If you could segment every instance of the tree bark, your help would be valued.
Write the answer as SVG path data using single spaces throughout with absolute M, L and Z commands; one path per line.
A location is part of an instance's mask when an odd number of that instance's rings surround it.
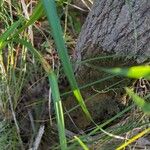
M 150 41 L 149 43 L 150 35 L 150 1 L 148 0 L 110 0 L 96 0 L 88 16 L 80 34 L 78 40 L 76 48 L 76 58 L 78 61 L 82 59 L 83 60 L 94 55 L 95 56 L 100 55 L 104 52 L 119 54 L 128 55 L 134 56 L 137 62 L 142 62 L 149 58 L 150 54 Z
M 80 85 L 85 85 L 106 77 L 107 74 L 99 71 L 98 67 L 130 66 L 130 65 L 142 63 L 149 61 L 150 55 L 150 1 L 148 0 L 95 0 L 90 12 L 83 26 L 77 42 L 74 56 L 75 66 L 75 72 L 77 80 Z M 93 117 L 97 121 L 102 121 L 114 115 L 120 111 L 126 100 L 122 94 L 123 90 L 120 88 L 128 85 L 127 79 L 118 86 L 119 90 L 113 90 L 101 91 L 119 81 L 120 81 L 120 78 L 112 78 L 114 79 L 107 80 L 96 85 L 86 88 L 81 90 L 85 100 L 86 100 L 97 92 L 97 96 L 93 97 L 90 101 L 86 102 L 87 106 Z M 74 111 L 71 115 L 74 121 L 79 127 L 84 128 L 88 126 L 90 122 L 85 123 L 85 119 L 79 114 L 79 110 Z M 76 62 L 83 61 L 92 58 L 100 56 L 107 56 L 111 54 L 115 55 L 115 57 L 107 59 L 100 59 L 89 63 L 85 63 L 82 65 Z M 74 106 L 74 102 L 70 100 L 70 104 L 67 100 L 65 105 L 67 109 Z M 84 119 L 84 125 L 80 124 Z

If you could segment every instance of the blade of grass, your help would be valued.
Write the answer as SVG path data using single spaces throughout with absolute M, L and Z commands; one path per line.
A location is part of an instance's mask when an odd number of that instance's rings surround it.
M 126 149 L 124 148 L 138 139 L 146 134 L 150 133 L 150 128 L 149 128 L 147 129 L 146 129 L 140 133 L 136 135 L 130 139 L 129 138 L 128 142 L 124 143 L 115 150 L 121 150 Z
M 67 49 L 65 45 L 65 43 L 63 39 L 62 29 L 60 23 L 60 21 L 57 15 L 56 7 L 55 2 L 54 0 L 42 0 L 48 20 L 52 30 L 53 35 L 58 52 L 60 59 L 61 59 L 64 70 L 65 73 L 68 79 L 71 86 L 73 92 L 82 109 L 88 118 L 92 120 L 92 118 L 88 110 L 87 109 L 81 94 L 76 81 L 71 64 L 69 58 L 68 54 L 67 53 Z
M 108 59 L 109 58 L 113 58 L 113 60 L 116 56 L 118 59 L 118 56 L 114 55 L 109 55 L 107 56 L 100 56 L 87 59 L 80 61 L 78 61 L 74 64 L 82 64 L 94 61 L 99 60 Z
M 67 148 L 67 142 L 65 134 L 65 129 L 64 120 L 62 104 L 61 102 L 60 95 L 59 91 L 57 78 L 55 74 L 48 63 L 36 49 L 32 47 L 31 43 L 30 43 L 25 40 L 19 39 L 15 39 L 14 41 L 23 45 L 27 47 L 34 56 L 37 57 L 37 58 L 43 66 L 43 67 L 45 70 L 48 76 L 49 82 L 51 83 L 49 83 L 51 87 L 52 92 L 52 96 L 54 103 L 55 110 L 57 122 L 59 132 L 59 136 L 61 148 L 62 150 L 66 150 Z
M 20 24 L 25 22 L 25 18 L 21 17 L 20 18 L 19 20 L 12 24 L 6 32 L 0 36 L 0 49 L 2 48 L 5 43 L 4 41 L 6 41 L 9 36 L 10 38 L 10 36 L 13 32 L 14 34 L 12 36 L 10 39 L 12 39 L 18 35 L 25 29 L 29 26 L 31 25 L 42 16 L 44 12 L 43 7 L 41 1 L 37 4 L 36 8 L 35 8 L 33 13 L 28 21 L 20 28 L 14 33 L 14 32 L 15 28 L 16 30 L 17 28 Z
M 73 137 L 78 141 L 78 142 L 83 149 L 84 150 L 89 150 L 89 148 L 80 140 L 81 139 L 76 136 Z
M 21 33 L 21 32 L 29 26 L 31 25 L 40 18 L 41 18 L 44 12 L 43 7 L 41 1 L 40 1 L 35 8 L 33 14 L 31 15 L 29 20 L 18 30 L 17 34 Z
M 143 98 L 140 97 L 131 90 L 132 89 L 126 88 L 126 91 L 128 95 L 132 98 L 136 105 L 142 109 L 144 111 L 142 112 L 149 113 L 150 115 L 150 103 L 146 102 Z
M 140 79 L 138 78 L 144 77 L 146 79 L 150 80 L 150 66 L 146 65 L 147 66 L 135 66 L 128 68 L 118 68 L 106 69 L 102 69 L 102 70 L 113 74 L 125 76 L 131 78 L 135 78 Z
M 21 23 L 22 22 L 22 18 L 20 18 L 20 19 L 11 25 L 0 37 L 0 53 L 3 46 L 4 46 L 5 42 L 8 38 L 9 36 L 10 38 L 10 36 L 17 28 Z

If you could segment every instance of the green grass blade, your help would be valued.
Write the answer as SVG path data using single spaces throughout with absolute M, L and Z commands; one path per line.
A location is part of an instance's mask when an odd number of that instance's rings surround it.
M 126 91 L 128 95 L 132 98 L 136 105 L 142 109 L 143 111 L 144 112 L 150 114 L 150 103 L 146 102 L 143 98 L 140 97 L 131 90 L 132 89 L 126 88 Z
M 33 13 L 30 18 L 21 28 L 17 30 L 16 30 L 15 34 L 14 32 L 20 24 L 25 22 L 25 19 L 22 17 L 16 22 L 11 25 L 7 31 L 3 33 L 0 37 L 0 49 L 2 48 L 4 44 L 8 37 L 10 37 L 11 34 L 14 33 L 12 36 L 11 39 L 12 37 L 12 39 L 20 33 L 29 26 L 31 25 L 43 15 L 44 11 L 43 12 L 43 7 L 41 3 L 41 1 L 37 4 L 36 8 L 35 8 Z
M 42 16 L 44 12 L 43 7 L 41 1 L 40 1 L 35 8 L 32 15 L 31 15 L 29 20 L 19 29 L 17 34 L 21 33 L 21 32 L 29 26 L 31 25 L 40 18 L 42 17 L 40 16 Z
M 21 23 L 22 21 L 22 19 L 19 19 L 19 20 L 11 25 L 0 37 L 0 50 L 2 48 L 5 42 L 10 36 L 13 32 L 14 34 L 14 32 Z
M 62 104 L 61 102 L 60 95 L 59 91 L 57 78 L 55 74 L 53 73 L 55 72 L 51 72 L 51 74 L 48 74 L 48 76 L 50 84 L 52 91 L 52 96 L 54 100 L 54 105 L 56 114 L 57 122 L 59 133 L 60 145 L 62 150 L 67 150 L 67 142 L 65 134 L 65 131 L 64 118 Z
M 15 42 L 17 42 L 27 47 L 34 56 L 40 61 L 43 66 L 43 67 L 48 75 L 49 80 L 52 92 L 52 96 L 54 103 L 55 110 L 57 122 L 59 132 L 59 136 L 61 148 L 62 150 L 66 150 L 67 148 L 67 142 L 65 134 L 65 129 L 64 120 L 62 104 L 61 102 L 60 95 L 59 91 L 57 78 L 55 74 L 48 63 L 36 49 L 32 47 L 32 45 L 28 42 L 24 40 L 20 39 L 16 39 Z
M 74 75 L 73 71 L 69 58 L 67 51 L 67 49 L 65 45 L 65 43 L 63 39 L 63 34 L 62 29 L 60 23 L 60 21 L 57 14 L 55 2 L 54 0 L 41 0 L 43 1 L 43 5 L 45 9 L 46 14 L 50 25 L 53 33 L 53 35 L 58 52 L 60 59 L 61 59 L 64 70 L 65 73 L 68 79 L 71 86 L 72 90 L 82 109 L 87 116 L 91 119 L 92 119 L 89 112 L 88 111 L 85 104 L 79 89 L 75 78 Z
M 76 136 L 73 137 L 78 141 L 78 142 L 83 149 L 84 150 L 89 150 L 89 148 L 80 140 L 81 139 Z
M 138 78 L 144 77 L 146 79 L 150 80 L 150 66 L 146 65 L 148 66 L 135 66 L 128 68 L 118 68 L 106 69 L 102 69 L 105 71 L 113 74 L 125 76 L 131 78 L 135 78 L 140 79 Z

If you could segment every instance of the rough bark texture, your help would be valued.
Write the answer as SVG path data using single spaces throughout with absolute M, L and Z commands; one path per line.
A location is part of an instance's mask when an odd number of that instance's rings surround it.
M 95 0 L 95 1 L 83 27 L 78 39 L 74 57 L 74 61 L 80 61 L 85 60 L 89 58 L 100 56 L 106 56 L 110 54 L 114 54 L 117 56 L 123 56 L 120 58 L 115 57 L 110 59 L 104 59 L 90 62 L 90 65 L 82 65 L 76 64 L 75 67 L 76 76 L 79 84 L 82 85 L 101 79 L 107 76 L 105 73 L 98 71 L 100 70 L 96 68 L 100 66 L 102 67 L 125 66 L 142 63 L 149 61 L 150 55 L 150 0 Z M 81 91 L 86 101 L 92 95 L 97 93 L 97 96 L 86 102 L 88 108 L 94 120 L 102 122 L 104 120 L 114 115 L 121 110 L 123 104 L 125 104 L 126 99 L 122 95 L 122 90 L 110 90 L 98 94 L 97 88 L 100 91 L 112 85 L 120 80 L 119 78 L 114 78 L 100 83 L 93 87 L 89 87 Z M 86 122 L 84 116 L 82 117 L 81 113 L 78 109 L 70 114 L 74 121 L 79 127 L 84 128 L 90 125 L 90 122 Z M 73 101 L 66 101 L 65 105 L 67 109 L 74 106 Z M 127 79 L 124 83 L 120 83 L 118 87 L 120 89 L 128 84 Z M 97 67 L 90 66 L 91 64 Z M 70 124 L 68 120 L 68 127 Z
M 149 43 L 150 35 L 150 1 L 148 0 L 110 0 L 96 0 L 93 6 L 91 11 L 88 16 L 80 34 L 77 44 L 76 49 L 76 58 L 78 61 L 82 59 L 83 60 L 92 55 L 101 54 L 102 51 L 119 54 L 130 55 L 135 57 L 138 62 L 142 62 L 149 58 L 150 54 L 150 41 Z

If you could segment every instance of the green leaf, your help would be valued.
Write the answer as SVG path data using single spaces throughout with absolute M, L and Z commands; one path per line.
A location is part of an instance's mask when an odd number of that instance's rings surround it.
M 61 60 L 63 67 L 65 73 L 68 79 L 71 86 L 73 92 L 77 100 L 82 108 L 82 109 L 87 116 L 92 120 L 92 118 L 88 110 L 87 109 L 81 94 L 76 81 L 73 71 L 72 66 L 70 62 L 69 58 L 63 37 L 63 34 L 62 29 L 60 23 L 60 21 L 57 14 L 55 2 L 54 0 L 41 0 L 43 1 L 43 5 L 45 9 L 46 14 L 51 28 L 52 30 L 53 35 L 54 39 L 57 49 L 59 57 Z

